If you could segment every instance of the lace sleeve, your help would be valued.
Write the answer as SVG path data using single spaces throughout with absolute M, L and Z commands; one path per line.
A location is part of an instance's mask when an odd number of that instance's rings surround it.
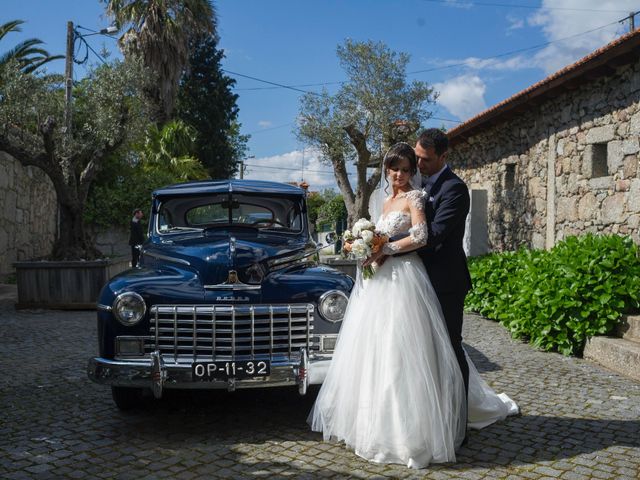
M 425 192 L 421 190 L 416 189 L 410 191 L 406 193 L 406 197 L 410 206 L 410 207 L 414 208 L 420 212 L 424 215 L 425 208 L 425 204 L 424 204 L 426 196 Z
M 428 238 L 428 232 L 427 225 L 426 221 L 413 225 L 409 230 L 409 238 L 411 239 L 411 243 L 415 246 L 421 246 L 426 245 Z
M 425 216 L 425 200 L 426 194 L 424 191 L 416 189 L 409 192 L 406 195 L 410 208 L 415 209 L 419 217 L 421 217 L 409 230 L 409 236 L 412 245 L 418 247 L 426 245 L 428 237 L 428 231 Z
M 386 255 L 392 255 L 396 253 L 400 250 L 400 247 L 397 242 L 388 242 L 383 245 L 382 249 L 382 253 Z

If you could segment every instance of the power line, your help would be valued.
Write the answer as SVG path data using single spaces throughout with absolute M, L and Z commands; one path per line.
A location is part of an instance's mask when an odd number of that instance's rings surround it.
M 472 7 L 476 6 L 483 7 L 502 7 L 513 8 L 536 9 L 556 10 L 567 11 L 596 12 L 624 13 L 628 10 L 597 9 L 562 7 L 550 7 L 537 5 L 517 4 L 509 4 L 488 2 L 445 0 L 421 0 L 425 2 L 445 4 L 448 6 L 467 7 Z
M 289 122 L 289 123 L 253 131 L 251 132 L 245 133 L 245 135 L 252 135 L 264 132 L 266 132 L 282 128 L 293 125 L 297 122 Z M 430 119 L 449 122 L 456 123 L 462 123 L 462 121 L 447 118 L 431 116 Z
M 239 73 L 233 72 L 223 69 L 222 71 L 231 75 L 237 76 L 272 85 L 282 88 L 288 89 L 302 93 L 316 95 L 320 95 L 316 92 L 303 90 L 295 87 L 274 82 Z
M 453 68 L 469 65 L 485 60 L 491 60 L 509 56 L 524 52 L 543 48 L 547 46 L 601 30 L 610 26 L 620 23 L 620 19 L 601 26 L 569 36 L 539 44 L 490 56 L 443 66 L 412 71 L 407 73 L 407 75 L 412 75 Z M 246 78 L 271 85 L 271 87 L 258 87 L 243 89 L 235 89 L 238 90 L 261 90 L 283 88 L 305 93 L 320 95 L 316 92 L 304 90 L 296 87 L 323 86 L 341 84 L 347 83 L 344 81 L 336 81 L 311 84 L 290 85 L 286 85 L 239 73 L 223 70 L 228 74 Z M 432 0 L 422 0 L 426 2 Z
M 290 122 L 288 123 L 277 126 L 262 129 L 247 133 L 245 134 L 248 135 L 253 135 L 253 134 L 265 132 L 282 128 L 292 125 L 296 122 Z
M 464 123 L 462 122 L 463 121 L 450 119 L 439 117 L 432 116 L 427 119 L 430 120 L 430 119 L 443 121 L 457 123 Z
M 113 39 L 118 39 L 108 33 L 112 32 L 111 27 L 98 31 L 77 25 L 74 29 L 74 40 L 80 40 L 80 43 L 73 55 L 73 61 L 77 64 L 83 64 L 88 61 L 89 51 L 91 51 L 103 64 L 107 63 L 103 56 L 96 52 L 89 44 L 84 37 L 96 35 L 101 35 Z M 83 60 L 76 60 L 76 53 L 79 54 L 83 44 L 85 48 L 85 54 Z M 81 34 L 77 29 L 85 30 L 91 33 Z
M 267 166 L 252 164 L 246 164 L 245 162 L 245 166 L 250 167 L 266 169 L 276 170 L 299 171 L 299 168 L 282 167 L 277 167 Z M 316 173 L 323 174 L 329 174 L 333 175 L 334 173 L 333 171 L 329 171 L 311 170 L 305 168 L 304 172 Z M 348 175 L 353 175 L 357 172 L 348 172 Z
M 292 85 L 292 87 L 308 87 L 323 86 L 341 84 L 347 83 L 344 81 L 335 81 L 333 82 L 327 82 L 310 84 L 306 84 Z M 272 90 L 277 89 L 283 87 L 277 86 L 272 86 L 270 87 L 258 87 L 248 88 L 234 89 L 237 91 L 244 91 L 265 90 Z
M 408 72 L 408 75 L 423 73 L 469 65 L 484 60 L 491 60 L 508 56 L 527 51 L 543 48 L 549 45 L 560 42 L 600 30 L 619 23 L 621 21 L 617 20 L 593 29 L 576 34 L 529 47 L 510 51 L 492 56 L 480 58 L 439 67 L 434 67 L 429 69 L 425 69 Z

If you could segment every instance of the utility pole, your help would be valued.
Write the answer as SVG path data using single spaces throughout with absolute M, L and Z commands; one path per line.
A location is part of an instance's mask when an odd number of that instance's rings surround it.
M 635 29 L 635 16 L 639 14 L 640 12 L 640 11 L 635 11 L 637 12 L 629 12 L 628 16 L 620 20 L 619 23 L 624 23 L 627 19 L 629 22 L 629 32 L 633 32 Z
M 67 39 L 66 46 L 65 69 L 65 106 L 64 113 L 65 135 L 66 141 L 70 140 L 71 135 L 72 115 L 72 102 L 73 70 L 74 31 L 73 22 L 68 21 L 67 26 Z
M 240 167 L 239 172 L 239 178 L 242 179 L 244 178 L 245 169 L 246 169 L 245 161 L 251 159 L 255 158 L 255 155 L 251 155 L 241 160 L 239 160 Z

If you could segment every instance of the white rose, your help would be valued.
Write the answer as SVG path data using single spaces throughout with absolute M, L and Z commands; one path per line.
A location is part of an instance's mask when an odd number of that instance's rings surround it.
M 343 235 L 343 239 L 348 240 L 349 240 L 353 239 L 353 235 L 351 231 L 347 229 L 347 230 L 344 231 L 342 237 Z
M 373 239 L 374 235 L 374 233 L 370 230 L 363 230 L 361 233 L 361 237 L 364 242 L 368 245 L 370 245 Z
M 362 218 L 358 220 L 357 220 L 354 225 L 352 231 L 353 235 L 357 237 L 360 236 L 362 231 L 364 230 L 373 229 L 374 225 L 368 220 L 366 218 Z
M 360 234 L 361 229 L 359 221 L 358 221 L 353 225 L 352 230 L 352 234 L 355 236 L 353 237 L 358 237 Z
M 356 239 L 353 243 L 351 253 L 357 258 L 361 259 L 369 257 L 370 252 L 368 247 L 362 239 Z

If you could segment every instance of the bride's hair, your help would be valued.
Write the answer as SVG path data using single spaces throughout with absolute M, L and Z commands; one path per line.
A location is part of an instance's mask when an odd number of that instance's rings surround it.
M 385 191 L 386 191 L 389 184 L 387 176 L 388 169 L 400 162 L 400 160 L 405 159 L 409 161 L 410 173 L 412 177 L 417 173 L 417 160 L 414 149 L 412 146 L 405 142 L 400 142 L 391 146 L 384 157 L 383 164 L 383 171 L 386 184 Z

